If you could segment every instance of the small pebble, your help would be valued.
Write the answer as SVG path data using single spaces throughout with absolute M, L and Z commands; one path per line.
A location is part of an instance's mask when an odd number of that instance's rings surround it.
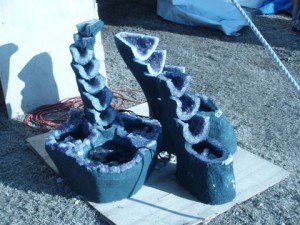
M 83 198 L 84 197 L 80 195 L 76 195 L 75 199 L 76 198 L 78 200 L 82 200 Z
M 171 181 L 176 181 L 177 179 L 175 175 L 172 175 L 170 178 Z
M 57 183 L 61 183 L 65 180 L 63 178 L 59 177 L 58 177 L 56 181 Z

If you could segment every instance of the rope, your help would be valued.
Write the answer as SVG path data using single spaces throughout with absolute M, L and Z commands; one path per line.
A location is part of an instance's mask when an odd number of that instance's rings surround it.
M 71 108 L 77 108 L 81 110 L 83 109 L 83 105 L 81 97 L 73 97 L 75 98 L 70 98 L 62 100 L 57 103 L 53 104 L 45 105 L 39 107 L 26 115 L 23 121 L 26 127 L 32 128 L 42 132 L 44 132 L 56 127 L 60 126 L 62 123 L 68 119 L 68 113 Z M 142 92 L 138 90 L 126 88 L 120 88 L 118 89 L 112 89 L 113 95 L 113 102 L 111 102 L 111 106 L 117 110 L 120 110 L 126 107 L 126 102 L 142 103 L 143 102 L 133 99 L 129 98 L 125 95 L 120 92 Z
M 82 109 L 83 106 L 82 101 L 80 97 L 73 97 L 75 98 L 70 98 L 59 101 L 58 103 L 45 105 L 39 107 L 34 110 L 26 115 L 23 121 L 26 127 L 33 128 L 42 132 L 49 130 L 52 128 L 58 127 L 61 123 L 67 120 L 68 116 L 68 111 L 72 108 L 77 108 Z
M 300 94 L 300 87 L 296 80 L 293 77 L 289 72 L 285 66 L 283 64 L 277 55 L 265 39 L 245 12 L 236 0 L 232 0 L 232 2 L 246 20 L 254 33 L 271 56 L 275 63 L 280 68 L 287 78 L 292 84 L 299 94 Z
M 129 98 L 120 92 L 140 92 L 142 91 L 133 89 L 125 88 L 119 88 L 117 89 L 111 89 L 113 93 L 114 102 L 111 103 L 112 107 L 116 109 L 117 110 L 121 110 L 127 108 L 126 106 L 126 102 L 141 103 L 143 102 L 133 99 Z

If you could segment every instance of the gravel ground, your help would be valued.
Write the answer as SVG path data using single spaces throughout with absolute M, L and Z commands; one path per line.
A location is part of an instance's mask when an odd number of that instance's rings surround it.
M 106 55 L 106 66 L 109 84 L 113 88 L 124 87 L 138 89 L 138 85 L 120 57 L 114 43 L 113 36 L 120 31 L 138 32 L 156 36 L 160 38 L 159 48 L 168 50 L 167 64 L 186 66 L 187 73 L 192 74 L 191 90 L 209 95 L 232 122 L 236 130 L 239 146 L 291 172 L 288 178 L 260 194 L 222 214 L 208 224 L 214 225 L 225 224 L 289 224 L 298 225 L 300 221 L 300 180 L 299 176 L 300 142 L 300 97 L 288 81 L 271 60 L 253 33 L 249 28 L 242 29 L 240 37 L 229 37 L 216 30 L 188 27 L 164 21 L 156 15 L 154 2 L 149 0 L 137 1 L 109 0 L 100 3 L 100 16 L 106 24 L 101 33 Z M 0 199 L 0 224 L 105 224 L 99 213 L 82 200 L 63 183 L 26 145 L 25 139 L 38 133 L 24 127 L 22 123 L 7 119 L 3 97 L 0 96 Z M 300 83 L 300 33 L 291 32 L 291 18 L 286 15 L 254 16 L 253 21 L 290 71 Z M 131 97 L 144 101 L 143 94 L 131 93 Z

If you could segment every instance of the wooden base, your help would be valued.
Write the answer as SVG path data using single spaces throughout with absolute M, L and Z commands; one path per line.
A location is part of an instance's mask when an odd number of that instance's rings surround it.
M 87 202 L 114 224 L 121 225 L 130 225 L 134 224 L 147 225 L 151 225 L 170 224 L 174 225 L 206 223 L 222 213 L 228 210 L 236 204 L 239 204 L 260 193 L 279 182 L 288 176 L 289 172 L 239 147 L 237 152 L 234 156 L 234 168 L 237 187 L 236 186 L 237 196 L 233 201 L 222 205 L 213 206 L 200 203 L 188 193 L 177 183 L 175 178 L 176 164 L 172 163 L 168 163 L 157 171 L 156 169 L 146 183 L 138 193 L 128 199 L 111 203 L 99 204 L 92 202 Z M 44 149 L 44 143 L 47 134 L 38 135 L 27 139 L 29 146 L 57 173 L 59 172 Z M 129 109 L 141 115 L 147 115 L 148 111 L 146 103 Z

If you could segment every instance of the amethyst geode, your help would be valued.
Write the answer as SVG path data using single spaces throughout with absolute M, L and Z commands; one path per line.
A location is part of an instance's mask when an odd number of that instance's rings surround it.
M 79 91 L 84 105 L 84 113 L 76 109 L 71 110 L 69 118 L 64 124 L 50 132 L 45 144 L 46 150 L 57 167 L 60 174 L 70 186 L 74 190 L 90 201 L 103 203 L 115 201 L 130 197 L 139 190 L 154 167 L 157 151 L 160 145 L 162 128 L 160 124 L 157 120 L 146 117 L 142 117 L 129 112 L 119 112 L 110 106 L 112 98 L 112 93 L 108 87 L 106 87 L 105 78 L 99 72 L 99 61 L 95 58 L 94 53 L 95 36 L 102 27 L 104 22 L 97 20 L 92 20 L 77 25 L 78 33 L 74 35 L 74 39 L 75 43 L 70 46 L 70 50 L 73 58 L 71 65 L 75 73 Z
M 176 146 L 177 162 L 177 177 L 180 184 L 201 201 L 208 204 L 222 204 L 231 201 L 235 196 L 235 179 L 233 169 L 233 161 L 232 154 L 236 149 L 236 139 L 232 128 L 222 113 L 213 103 L 208 97 L 202 95 L 189 93 L 186 92 L 188 84 L 189 76 L 180 72 L 173 73 L 167 72 L 159 75 L 157 84 L 159 87 L 161 100 L 165 108 L 165 115 L 171 115 L 166 117 L 171 133 L 171 139 L 173 146 Z
M 212 204 L 222 204 L 231 201 L 235 196 L 235 180 L 233 170 L 233 163 L 232 156 L 237 148 L 237 142 L 234 130 L 224 115 L 212 101 L 207 96 L 188 92 L 188 87 L 191 80 L 191 76 L 185 73 L 184 67 L 165 65 L 166 55 L 166 51 L 162 50 L 156 50 L 159 41 L 157 37 L 125 32 L 120 32 L 115 37 L 115 41 L 118 49 L 125 62 L 139 83 L 146 96 L 149 108 L 150 116 L 160 121 L 163 130 L 161 150 L 167 151 L 177 155 L 177 176 L 179 183 L 203 203 Z

